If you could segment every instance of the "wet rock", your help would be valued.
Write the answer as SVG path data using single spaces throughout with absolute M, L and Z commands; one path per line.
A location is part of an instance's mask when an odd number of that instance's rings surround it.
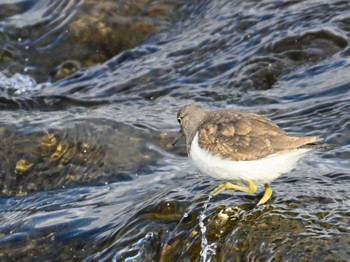
M 318 60 L 326 58 L 343 49 L 348 45 L 348 41 L 343 36 L 339 35 L 334 32 L 330 30 L 319 30 L 317 31 L 309 31 L 299 35 L 285 37 L 276 41 L 268 46 L 267 49 L 270 52 L 278 54 L 282 54 L 283 57 L 288 58 L 298 63 L 312 62 Z
M 347 245 L 348 237 L 338 234 L 332 238 L 325 237 L 321 237 L 322 232 L 311 232 L 308 218 L 300 218 L 297 213 L 282 211 L 272 206 L 267 207 L 262 210 L 257 210 L 234 208 L 221 207 L 212 215 L 206 217 L 204 224 L 206 228 L 205 237 L 207 243 L 203 246 L 202 232 L 197 228 L 190 234 L 186 234 L 178 232 L 172 232 L 173 238 L 168 238 L 162 249 L 160 261 L 187 260 L 200 261 L 201 256 L 203 259 L 205 248 L 211 246 L 212 252 L 206 254 L 207 258 L 211 257 L 211 261 L 240 261 L 273 260 L 280 261 L 285 259 L 289 260 L 302 261 L 336 260 L 343 261 L 349 255 L 341 247 Z M 181 231 L 182 226 L 180 224 L 177 229 Z M 330 250 L 339 250 L 337 254 Z
M 26 134 L 20 134 L 10 127 L 4 128 L 1 134 L 1 146 L 2 150 L 0 156 L 1 169 L 0 173 L 1 177 L 0 189 L 3 195 L 26 195 L 33 192 L 82 184 L 93 183 L 97 184 L 133 180 L 132 173 L 142 169 L 148 163 L 154 161 L 155 153 L 147 149 L 144 144 L 144 135 L 138 130 L 126 125 L 118 124 L 112 127 L 107 124 L 104 129 L 96 123 L 90 121 L 75 124 L 62 130 L 53 130 L 42 133 Z
M 2 49 L 0 49 L 0 63 L 4 64 L 5 63 L 12 61 L 13 57 L 11 53 L 9 51 Z
M 40 2 L 28 6 L 19 4 L 15 11 L 24 9 L 23 13 L 18 13 L 12 21 L 10 16 L 7 30 L 3 34 L 3 39 L 10 38 L 9 47 L 1 48 L 1 36 L 0 40 L 0 63 L 11 61 L 12 68 L 9 73 L 14 73 L 21 70 L 35 77 L 38 82 L 48 81 L 47 75 L 51 75 L 54 82 L 72 74 L 81 68 L 104 62 L 123 51 L 137 46 L 156 33 L 169 27 L 176 19 L 176 12 L 181 4 L 174 2 L 149 0 L 117 1 L 106 0 L 102 1 L 85 1 L 80 5 L 69 3 L 59 5 L 53 3 L 52 9 L 42 10 L 48 7 Z M 49 16 L 64 11 L 69 19 L 58 18 L 54 23 L 48 23 L 44 20 L 35 22 L 30 19 L 24 19 L 16 29 L 20 16 L 31 12 L 31 8 L 35 8 Z M 16 5 L 5 5 L 5 8 L 10 8 Z M 36 59 L 40 55 L 40 60 Z

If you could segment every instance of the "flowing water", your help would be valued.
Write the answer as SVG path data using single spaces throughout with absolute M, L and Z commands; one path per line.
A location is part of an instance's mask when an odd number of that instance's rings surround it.
M 0 8 L 0 261 L 350 261 L 350 37 L 350 2 L 342 0 L 250 0 L 246 1 L 226 0 L 134 0 L 130 1 L 58 0 L 1 0 Z M 292 172 L 271 183 L 275 195 L 265 206 L 255 206 L 262 194 L 224 193 L 208 201 L 208 194 L 221 182 L 201 175 L 187 158 L 184 141 L 172 149 L 171 143 L 178 129 L 176 115 L 178 108 L 191 102 L 209 107 L 252 111 L 271 118 L 287 131 L 297 135 L 318 135 L 334 146 L 329 149 L 315 151 L 304 158 Z

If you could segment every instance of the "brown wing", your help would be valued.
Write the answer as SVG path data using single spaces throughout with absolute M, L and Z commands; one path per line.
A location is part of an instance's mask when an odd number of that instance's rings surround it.
M 239 113 L 225 112 L 226 117 L 222 117 L 223 114 L 221 110 L 220 115 L 215 112 L 203 123 L 199 130 L 199 143 L 201 147 L 206 149 L 215 154 L 219 154 L 227 159 L 237 160 L 255 160 L 275 153 L 289 151 L 297 148 L 305 144 L 317 142 L 321 138 L 313 137 L 309 137 L 301 138 L 289 135 L 269 120 L 256 114 L 248 113 Z

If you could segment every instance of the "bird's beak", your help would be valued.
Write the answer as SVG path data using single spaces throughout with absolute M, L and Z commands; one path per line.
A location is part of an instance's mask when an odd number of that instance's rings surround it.
M 184 135 L 183 131 L 182 130 L 181 128 L 180 130 L 172 143 L 173 148 L 177 143 Z

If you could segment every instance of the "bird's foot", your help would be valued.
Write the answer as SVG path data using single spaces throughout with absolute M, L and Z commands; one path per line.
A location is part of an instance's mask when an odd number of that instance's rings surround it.
M 265 192 L 263 196 L 260 200 L 257 205 L 261 205 L 266 203 L 271 197 L 272 195 L 272 191 L 271 187 L 267 184 L 265 184 Z
M 250 194 L 254 194 L 257 190 L 257 187 L 253 181 L 249 180 L 248 181 L 248 187 L 246 187 L 235 185 L 229 182 L 227 182 L 219 186 L 213 190 L 210 194 L 213 197 L 227 190 L 233 190 L 245 192 Z
M 227 190 L 234 191 L 240 191 L 252 194 L 256 193 L 257 189 L 256 185 L 252 180 L 248 180 L 248 187 L 239 186 L 231 183 L 227 182 L 219 186 L 213 190 L 210 194 L 211 197 L 214 197 L 223 192 Z M 257 204 L 258 205 L 262 205 L 266 203 L 271 197 L 272 195 L 272 191 L 271 187 L 267 184 L 265 184 L 265 192 L 263 196 Z

